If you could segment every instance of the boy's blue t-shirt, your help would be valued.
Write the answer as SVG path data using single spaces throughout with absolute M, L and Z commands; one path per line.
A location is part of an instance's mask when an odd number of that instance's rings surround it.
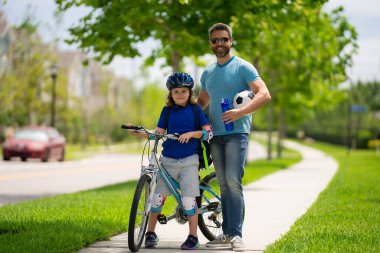
M 171 107 L 165 107 L 163 108 L 158 122 L 157 127 L 162 128 L 167 130 L 167 133 L 173 134 L 176 133 L 182 134 L 188 132 L 199 130 L 195 125 L 195 117 L 193 112 L 192 105 L 188 104 L 184 107 L 182 107 L 175 105 Z M 162 155 L 172 158 L 176 159 L 180 159 L 198 153 L 197 151 L 199 143 L 198 139 L 192 139 L 187 143 L 181 143 L 176 140 L 167 139 L 163 144 L 163 148 Z M 205 114 L 198 104 L 197 106 L 199 111 L 199 122 L 201 126 L 209 124 Z M 169 126 L 167 126 L 166 117 L 166 110 L 171 110 L 169 117 Z
M 210 99 L 208 115 L 209 120 L 213 128 L 213 132 L 214 136 L 238 133 L 250 133 L 250 131 L 252 120 L 252 115 L 246 115 L 239 119 L 233 122 L 235 130 L 226 132 L 224 123 L 221 119 L 222 112 L 221 105 L 222 98 L 227 98 L 230 103 L 230 108 L 233 109 L 233 97 L 239 92 L 250 89 L 247 83 L 260 79 L 258 72 L 252 64 L 234 55 L 228 62 L 222 65 L 215 63 L 206 68 L 201 77 L 201 89 L 206 91 L 209 95 Z

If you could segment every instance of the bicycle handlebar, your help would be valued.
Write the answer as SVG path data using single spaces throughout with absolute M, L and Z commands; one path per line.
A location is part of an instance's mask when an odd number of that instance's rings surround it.
M 121 126 L 122 129 L 131 130 L 143 130 L 144 128 L 140 126 L 127 125 L 123 124 Z
M 128 131 L 132 131 L 146 133 L 149 135 L 152 135 L 160 138 L 157 139 L 165 138 L 164 137 L 174 140 L 178 140 L 180 134 L 176 133 L 172 134 L 165 134 L 155 133 L 154 131 L 150 131 L 141 126 L 126 125 L 124 124 L 120 126 L 122 127 L 120 128 L 125 129 Z

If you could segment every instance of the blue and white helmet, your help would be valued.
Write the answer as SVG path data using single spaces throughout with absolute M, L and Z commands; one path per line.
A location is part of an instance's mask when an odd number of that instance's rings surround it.
M 175 73 L 169 76 L 167 80 L 166 85 L 169 90 L 176 88 L 181 88 L 183 87 L 188 88 L 191 90 L 193 88 L 194 84 L 193 78 L 188 74 L 187 73 L 179 72 L 175 72 Z

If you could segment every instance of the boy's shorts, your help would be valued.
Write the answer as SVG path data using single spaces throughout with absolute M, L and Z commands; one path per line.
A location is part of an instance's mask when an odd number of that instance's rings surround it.
M 199 158 L 197 154 L 195 154 L 181 159 L 175 159 L 163 156 L 162 155 L 160 159 L 161 163 L 167 171 L 171 177 L 179 183 L 181 188 L 181 195 L 187 197 L 195 197 L 200 195 L 199 188 L 199 179 L 198 172 Z M 157 183 L 155 191 L 156 194 L 168 195 L 172 194 L 159 174 L 157 177 Z

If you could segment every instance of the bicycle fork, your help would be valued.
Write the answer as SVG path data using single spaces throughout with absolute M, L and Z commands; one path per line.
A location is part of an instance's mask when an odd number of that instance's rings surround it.
M 153 166 L 149 165 L 150 166 L 144 167 L 141 171 L 141 175 L 148 175 L 150 178 L 150 182 L 148 191 L 149 191 L 148 199 L 149 200 L 145 201 L 145 207 L 144 209 L 145 215 L 148 215 L 150 211 L 153 197 L 155 190 L 156 184 L 157 184 L 156 180 L 157 176 L 157 173 L 155 173 L 155 170 Z

